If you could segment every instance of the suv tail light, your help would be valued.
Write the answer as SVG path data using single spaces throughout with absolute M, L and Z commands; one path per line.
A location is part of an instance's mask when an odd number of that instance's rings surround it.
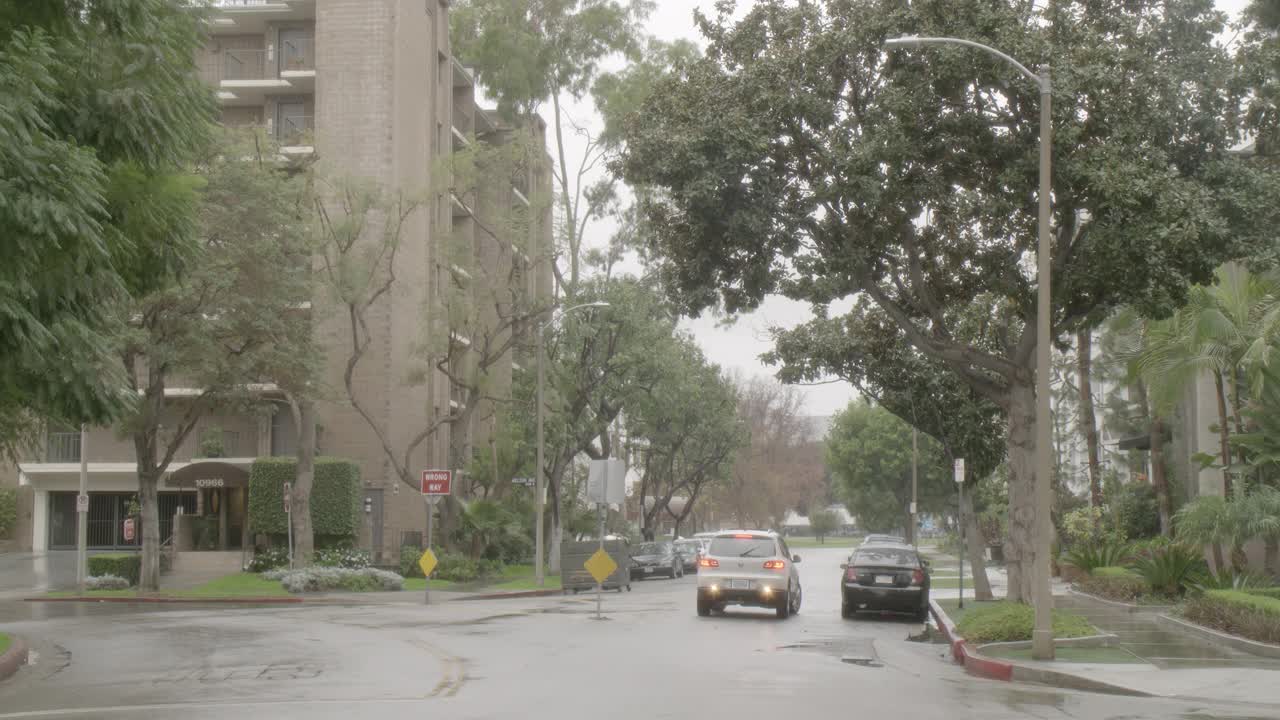
M 921 569 L 918 568 L 913 570 L 911 585 L 916 586 L 922 586 L 925 579 L 925 572 Z
M 846 579 L 851 582 L 857 582 L 857 569 L 851 566 L 846 569 Z
M 763 568 L 769 570 L 781 570 L 785 568 L 785 561 L 779 560 L 771 560 L 764 563 Z
M 719 567 L 719 561 L 713 558 L 701 557 L 698 560 L 698 566 L 701 567 L 714 568 Z

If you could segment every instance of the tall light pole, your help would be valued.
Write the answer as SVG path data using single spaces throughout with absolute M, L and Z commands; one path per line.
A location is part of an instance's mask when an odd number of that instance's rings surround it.
M 1051 82 L 1049 65 L 1041 64 L 1035 73 L 1008 55 L 987 45 L 959 38 L 906 36 L 887 40 L 884 47 L 912 49 L 928 44 L 954 44 L 978 49 L 1004 60 L 1037 84 L 1040 94 L 1040 122 L 1037 273 L 1038 279 L 1037 331 L 1036 421 L 1035 506 L 1033 594 L 1035 617 L 1033 636 L 1033 658 L 1038 659 L 1054 659 L 1054 650 L 1051 623 L 1052 602 L 1049 559 L 1051 539 L 1050 528 L 1051 497 L 1050 365 L 1050 189 L 1052 129 L 1051 124 Z
M 544 395 L 545 373 L 544 367 L 545 345 L 544 337 L 546 328 L 554 318 L 555 307 L 550 318 L 539 324 L 537 331 L 537 350 L 536 367 L 537 379 L 536 402 L 536 428 L 537 438 L 535 480 L 535 578 L 537 586 L 542 587 L 545 583 L 544 519 L 545 491 L 544 466 Z M 600 301 L 574 305 L 563 310 L 562 314 L 585 308 L 608 307 L 609 303 Z

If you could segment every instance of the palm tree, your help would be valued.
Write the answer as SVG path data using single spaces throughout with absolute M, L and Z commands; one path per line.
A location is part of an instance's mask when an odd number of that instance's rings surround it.
M 1259 486 L 1250 493 L 1247 505 L 1250 511 L 1246 529 L 1249 536 L 1262 538 L 1265 544 L 1264 561 L 1264 568 L 1272 578 L 1280 579 L 1280 490 L 1269 486 Z
M 1248 503 L 1233 503 L 1221 496 L 1201 496 L 1180 509 L 1175 517 L 1175 526 L 1179 539 L 1210 547 L 1214 564 L 1214 572 L 1220 572 L 1227 566 L 1223 546 L 1232 547 L 1232 566 L 1239 573 L 1245 569 L 1239 550 L 1249 531 L 1241 525 L 1247 524 L 1242 511 Z

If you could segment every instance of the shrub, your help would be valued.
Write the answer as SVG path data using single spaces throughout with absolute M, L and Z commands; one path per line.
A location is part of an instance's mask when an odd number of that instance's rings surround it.
M 325 567 L 338 567 L 352 569 L 361 569 L 371 566 L 370 554 L 364 550 L 349 547 L 347 548 L 333 548 L 316 551 L 312 564 Z
M 0 488 L 0 538 L 10 537 L 16 526 L 17 516 L 17 490 L 13 488 Z
M 1096 568 L 1120 566 L 1126 563 L 1132 555 L 1131 548 L 1127 543 L 1100 543 L 1098 544 L 1088 544 L 1077 547 L 1066 554 L 1063 560 L 1065 564 L 1075 567 L 1087 573 L 1092 573 Z
M 1170 597 L 1177 597 L 1207 573 L 1207 567 L 1198 550 L 1182 544 L 1173 544 L 1161 549 L 1155 550 L 1134 560 L 1133 567 L 1146 581 L 1153 592 Z
M 289 561 L 287 548 L 279 547 L 270 547 L 256 552 L 248 567 L 248 572 L 259 573 L 279 568 L 287 568 Z
M 1182 608 L 1182 615 L 1192 622 L 1257 641 L 1280 644 L 1280 599 L 1236 590 L 1210 590 L 1191 599 Z
M 499 559 L 492 559 L 482 558 L 477 563 L 479 573 L 481 577 L 493 577 L 501 575 L 505 567 L 505 563 Z
M 1257 587 L 1245 589 L 1248 594 L 1263 596 L 1280 600 L 1280 587 Z
M 260 573 L 260 577 L 265 580 L 272 581 L 279 581 L 292 572 L 294 572 L 286 568 L 274 568 Z
M 1134 482 L 1122 486 L 1111 501 L 1115 522 L 1115 529 L 1125 537 L 1133 539 L 1151 538 L 1160 534 L 1158 503 L 1154 489 L 1150 484 Z
M 962 617 L 957 629 L 966 640 L 977 643 L 1031 640 L 1034 623 L 1034 609 L 1028 604 L 1005 602 L 979 603 Z M 1083 637 L 1097 633 L 1085 618 L 1065 612 L 1054 610 L 1053 615 L 1053 634 L 1057 638 Z
M 303 569 L 282 573 L 280 578 L 283 587 L 291 593 L 319 592 L 337 590 L 342 590 L 358 592 L 379 590 L 396 591 L 403 589 L 403 577 L 395 573 L 373 568 L 353 569 L 334 567 L 310 567 Z
M 525 534 L 508 533 L 498 539 L 487 547 L 485 553 L 486 557 L 499 560 L 504 564 L 518 564 L 530 561 L 534 554 L 534 541 Z
M 444 553 L 439 556 L 439 562 L 433 574 L 433 578 L 455 582 L 471 582 L 477 580 L 480 576 L 480 570 L 478 562 L 459 554 L 451 553 Z
M 116 553 L 90 556 L 88 560 L 88 572 L 90 576 L 101 576 L 112 575 L 126 579 L 131 586 L 138 584 L 140 577 L 141 557 L 136 553 Z
M 120 590 L 130 588 L 130 583 L 126 578 L 114 575 L 104 575 L 100 576 L 90 576 L 86 578 L 85 584 L 86 590 Z
M 1271 579 L 1264 574 L 1256 571 L 1247 571 L 1238 573 L 1230 568 L 1222 568 L 1215 572 L 1207 572 L 1201 577 L 1192 581 L 1189 585 L 1190 589 L 1202 592 L 1215 589 L 1238 590 L 1245 590 L 1264 589 L 1271 585 Z
M 1094 508 L 1090 506 L 1084 506 L 1068 512 L 1062 516 L 1061 527 L 1061 539 L 1065 547 L 1070 549 L 1081 548 L 1101 543 L 1106 541 L 1107 529 L 1105 525 L 1105 511 L 1101 508 Z
M 310 500 L 313 531 L 318 536 L 335 536 L 354 537 L 358 532 L 360 520 L 359 510 L 361 489 L 359 467 L 353 462 L 336 458 L 321 457 L 316 459 L 314 482 Z M 253 531 L 274 534 L 283 534 L 288 532 L 287 519 L 282 499 L 283 483 L 296 481 L 296 458 L 278 457 L 263 457 L 254 461 L 250 474 L 249 509 L 250 524 Z
M 420 578 L 424 576 L 418 563 L 423 551 L 419 548 L 412 546 L 405 546 L 400 549 L 399 570 L 400 574 L 406 578 Z
M 1083 591 L 1101 597 L 1122 602 L 1132 602 L 1150 593 L 1150 588 L 1144 578 L 1129 569 L 1120 567 L 1099 567 L 1079 582 L 1078 586 Z

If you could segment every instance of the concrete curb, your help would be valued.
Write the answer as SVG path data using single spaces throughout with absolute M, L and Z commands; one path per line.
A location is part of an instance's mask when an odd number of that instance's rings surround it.
M 450 599 L 449 602 L 456 602 L 478 600 L 511 599 L 541 597 L 564 594 L 562 589 L 541 589 L 539 590 L 494 592 L 489 593 L 471 594 L 460 597 Z
M 28 658 L 28 649 L 22 638 L 12 635 L 10 647 L 0 657 L 0 682 L 15 674 L 21 666 L 25 664 Z
M 1122 602 L 1106 599 L 1077 589 L 1073 586 L 1068 589 L 1068 593 L 1106 607 L 1124 611 L 1130 614 L 1151 613 L 1162 613 L 1172 609 L 1173 605 L 1142 605 Z
M 51 602 L 110 603 L 167 604 L 242 604 L 263 605 L 296 604 L 305 602 L 304 598 L 294 597 L 205 598 L 167 597 L 112 597 L 71 596 L 54 598 L 34 597 L 23 598 L 25 602 Z
M 953 622 L 936 602 L 930 599 L 930 608 L 943 634 L 951 645 L 953 658 L 963 666 L 968 674 L 994 680 L 1032 682 L 1062 688 L 1113 694 L 1146 697 L 1151 694 L 1122 686 L 1102 682 L 1069 673 L 1021 664 L 986 656 L 957 633 Z M 1093 636 L 1085 639 L 1096 642 L 1112 636 Z M 989 645 L 1019 645 L 1022 643 L 1002 643 Z
M 1199 639 L 1209 641 L 1213 644 L 1222 644 L 1239 651 L 1265 657 L 1280 659 L 1280 645 L 1260 642 L 1237 636 L 1164 614 L 1159 614 L 1156 619 L 1158 623 L 1184 633 L 1195 635 Z

